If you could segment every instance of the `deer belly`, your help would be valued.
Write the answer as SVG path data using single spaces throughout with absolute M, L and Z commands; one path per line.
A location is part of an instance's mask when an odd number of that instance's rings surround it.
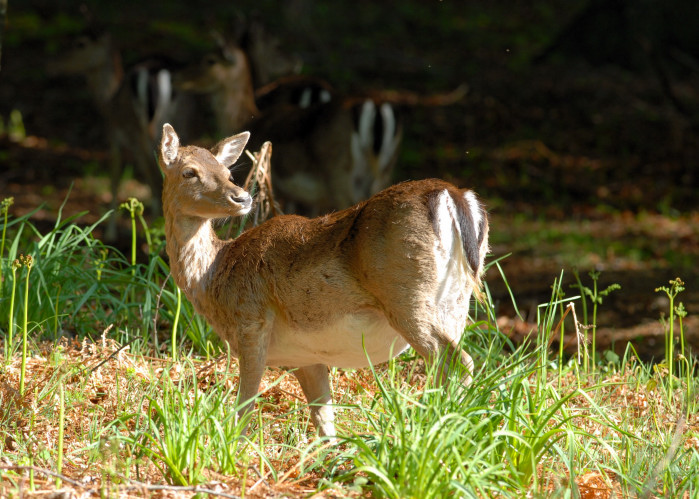
M 299 367 L 316 364 L 323 364 L 335 367 L 348 368 L 359 368 L 384 362 L 404 351 L 409 345 L 389 324 L 383 315 L 373 312 L 346 315 L 326 325 L 310 330 L 303 330 L 282 325 L 276 327 L 268 349 L 267 366 Z

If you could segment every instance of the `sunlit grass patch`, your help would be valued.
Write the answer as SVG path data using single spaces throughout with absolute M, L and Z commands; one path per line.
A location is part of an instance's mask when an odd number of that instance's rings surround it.
M 595 322 L 594 310 L 583 320 L 581 297 L 561 293 L 562 273 L 554 282 L 550 300 L 537 307 L 531 336 L 517 346 L 501 330 L 491 298 L 475 309 L 462 343 L 475 359 L 473 382 L 466 387 L 455 378 L 445 387 L 435 383 L 434 369 L 410 350 L 391 363 L 360 370 L 330 369 L 339 437 L 337 443 L 316 436 L 303 395 L 294 377 L 282 369 L 268 369 L 254 410 L 242 422 L 237 415 L 237 366 L 185 298 L 180 303 L 155 233 L 145 262 L 132 261 L 92 236 L 94 226 L 80 227 L 71 220 L 57 222 L 54 229 L 43 235 L 27 219 L 9 217 L 3 228 L 0 323 L 0 496 L 55 491 L 57 475 L 61 486 L 79 493 L 127 497 L 171 489 L 184 496 L 204 491 L 253 497 L 267 495 L 305 496 L 318 492 L 326 496 L 438 497 L 657 496 L 693 497 L 699 490 L 699 420 L 697 416 L 697 364 L 683 336 L 680 280 L 666 289 L 672 296 L 666 327 L 666 360 L 653 364 L 643 363 L 629 346 L 622 355 L 587 355 L 566 355 L 550 345 L 573 327 L 569 306 L 578 308 L 578 320 Z M 33 257 L 32 273 L 11 264 L 22 253 Z M 63 448 L 59 447 L 61 386 L 64 391 Z M 26 347 L 25 386 L 21 391 L 22 349 Z M 143 242 L 143 226 L 133 236 Z M 14 324 L 13 346 L 9 346 L 9 332 Z M 10 306 L 13 286 L 17 297 Z

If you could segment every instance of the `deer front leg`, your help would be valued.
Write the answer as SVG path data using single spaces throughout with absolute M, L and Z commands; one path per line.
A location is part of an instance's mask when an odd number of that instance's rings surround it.
M 335 437 L 334 416 L 334 412 L 331 406 L 332 400 L 327 366 L 321 364 L 317 364 L 296 369 L 292 371 L 298 380 L 310 406 L 311 417 L 316 429 L 321 436 Z
M 241 418 L 254 409 L 254 404 L 253 399 L 257 395 L 262 378 L 266 367 L 264 353 L 252 349 L 240 352 L 239 361 L 239 371 L 240 369 L 237 403 L 239 406 L 238 415 Z M 247 425 L 242 433 L 246 433 Z

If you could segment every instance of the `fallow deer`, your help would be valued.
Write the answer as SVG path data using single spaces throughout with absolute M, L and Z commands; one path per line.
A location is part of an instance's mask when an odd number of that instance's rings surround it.
M 109 34 L 90 34 L 76 38 L 71 47 L 47 66 L 51 74 L 80 75 L 86 79 L 88 90 L 95 106 L 103 117 L 110 148 L 110 184 L 112 196 L 112 209 L 117 206 L 117 190 L 124 170 L 122 152 L 129 154 L 134 163 L 136 176 L 148 185 L 152 193 L 154 211 L 158 214 L 162 185 L 162 180 L 153 151 L 158 144 L 163 124 L 167 121 L 176 121 L 179 128 L 184 130 L 192 111 L 192 96 L 184 96 L 181 92 L 176 95 L 172 83 L 171 71 L 158 61 L 145 61 L 124 71 L 120 54 Z M 107 237 L 114 240 L 116 227 L 113 217 L 107 227 Z
M 253 134 L 252 149 L 259 148 L 263 141 L 272 141 L 276 153 L 272 160 L 276 192 L 299 213 L 314 214 L 345 208 L 370 196 L 389 185 L 403 131 L 392 106 L 387 103 L 379 104 L 367 99 L 344 99 L 313 81 L 311 86 L 303 88 L 303 80 L 291 79 L 289 86 L 275 86 L 274 104 L 261 111 L 257 108 L 248 59 L 242 48 L 227 45 L 218 52 L 208 54 L 200 63 L 191 66 L 178 74 L 176 80 L 182 89 L 209 95 L 220 133 L 228 135 L 247 129 Z M 294 100 L 284 102 L 287 97 Z
M 440 359 L 443 382 L 453 367 L 469 383 L 474 363 L 459 344 L 469 313 L 470 295 L 479 295 L 483 263 L 488 247 L 488 216 L 474 193 L 438 179 L 397 184 L 348 209 L 311 219 L 295 215 L 279 215 L 231 240 L 221 241 L 213 230 L 212 219 L 248 214 L 254 201 L 248 193 L 234 184 L 228 168 L 239 158 L 250 135 L 246 132 L 227 138 L 209 150 L 193 146 L 182 146 L 173 127 L 165 124 L 158 155 L 164 175 L 163 206 L 165 216 L 166 248 L 174 280 L 240 361 L 239 401 L 248 402 L 256 395 L 266 365 L 292 368 L 311 407 L 312 421 L 321 435 L 335 436 L 334 419 L 327 366 L 355 368 L 386 361 L 410 346 L 428 360 Z

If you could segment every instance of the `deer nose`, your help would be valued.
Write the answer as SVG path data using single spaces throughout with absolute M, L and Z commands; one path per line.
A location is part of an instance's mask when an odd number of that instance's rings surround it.
M 236 196 L 232 196 L 231 199 L 234 203 L 239 204 L 245 207 L 249 207 L 252 203 L 252 199 L 248 192 L 246 192 L 242 195 Z

